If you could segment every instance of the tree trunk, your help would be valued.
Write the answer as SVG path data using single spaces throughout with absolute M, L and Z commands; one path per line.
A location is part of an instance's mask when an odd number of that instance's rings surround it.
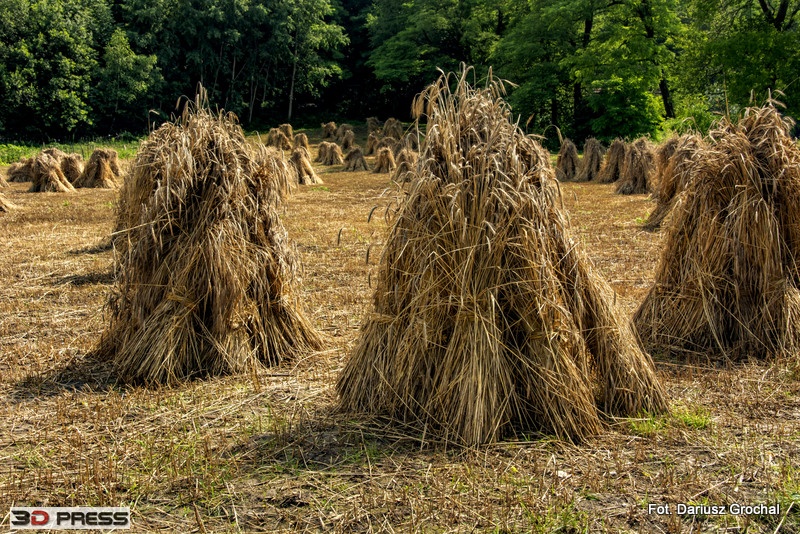
M 675 113 L 674 104 L 672 100 L 671 92 L 669 88 L 668 82 L 666 78 L 662 76 L 659 85 L 661 94 L 666 116 L 666 118 L 675 118 Z
M 287 119 L 287 122 L 291 123 L 293 103 L 294 90 L 296 74 L 298 59 L 298 44 L 296 44 L 293 62 L 292 72 L 290 85 L 289 100 Z

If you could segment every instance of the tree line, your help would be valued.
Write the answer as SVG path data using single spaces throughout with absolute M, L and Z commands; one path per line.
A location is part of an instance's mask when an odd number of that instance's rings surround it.
M 788 115 L 800 113 L 798 20 L 799 0 L 41 0 L 0 0 L 0 138 L 42 140 L 141 132 L 168 118 L 179 96 L 194 94 L 198 83 L 203 83 L 213 104 L 237 113 L 247 128 L 291 120 L 309 123 L 331 118 L 360 120 L 369 115 L 407 117 L 412 97 L 437 76 L 437 68 L 454 71 L 462 61 L 475 66 L 479 76 L 489 71 L 513 83 L 507 96 L 521 122 L 530 132 L 547 133 L 553 128 L 572 138 L 652 135 L 663 129 L 706 129 L 718 114 L 734 115 L 751 102 L 761 103 L 770 94 L 785 104 Z

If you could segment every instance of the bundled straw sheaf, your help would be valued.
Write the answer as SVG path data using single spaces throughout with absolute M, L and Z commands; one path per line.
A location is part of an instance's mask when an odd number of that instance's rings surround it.
M 384 124 L 382 129 L 382 133 L 384 137 L 389 137 L 400 141 L 403 137 L 403 127 L 402 123 L 398 120 L 392 117 L 389 117 Z
M 575 181 L 580 182 L 596 181 L 599 174 L 603 159 L 603 148 L 600 142 L 594 138 L 589 138 L 585 141 L 583 157 L 580 162 L 577 173 L 575 177 Z
M 96 149 L 93 152 L 78 179 L 74 182 L 74 186 L 78 188 L 118 188 L 121 171 L 117 152 L 112 149 Z
M 557 158 L 556 167 L 556 178 L 560 181 L 570 181 L 574 179 L 577 173 L 579 164 L 579 158 L 577 149 L 574 143 L 565 137 L 562 142 Z
M 116 281 L 109 299 L 111 319 L 97 352 L 113 361 L 120 380 L 149 383 L 171 383 L 191 377 L 251 370 L 258 364 L 273 365 L 320 346 L 320 337 L 298 307 L 295 291 L 297 263 L 277 213 L 279 199 L 292 179 L 286 171 L 285 162 L 263 147 L 254 154 L 234 116 L 189 108 L 177 122 L 162 125 L 143 142 L 121 193 L 116 232 L 114 237 Z
M 365 155 L 373 155 L 376 151 L 376 147 L 380 142 L 382 138 L 380 132 L 373 132 L 368 135 L 365 151 L 364 150 Z
M 322 133 L 322 139 L 336 138 L 337 127 L 335 122 L 329 122 L 327 123 L 321 123 Z
M 318 156 L 316 160 L 324 165 L 338 165 L 343 163 L 343 155 L 340 147 L 336 143 L 326 142 L 321 142 L 318 147 Z
M 617 181 L 616 193 L 625 195 L 634 194 L 644 194 L 650 192 L 655 167 L 654 163 L 655 157 L 649 142 L 644 139 L 640 139 L 628 146 L 626 150 L 624 162 L 618 182 Z
M 604 161 L 597 179 L 598 183 L 612 183 L 616 182 L 620 179 L 625 160 L 626 150 L 626 143 L 620 139 L 615 139 L 610 146 L 605 156 Z
M 273 147 L 282 150 L 292 150 L 292 138 L 287 136 L 280 128 L 271 128 L 267 136 L 267 146 Z
M 28 192 L 74 192 L 75 189 L 66 178 L 61 169 L 60 163 L 56 158 L 45 152 L 42 152 L 33 159 L 32 174 L 32 184 Z
M 343 135 L 341 142 L 341 147 L 342 151 L 349 151 L 355 144 L 355 135 L 353 130 L 347 130 Z
M 374 132 L 378 132 L 382 129 L 383 125 L 377 117 L 368 117 L 366 120 L 368 135 Z
M 16 205 L 12 203 L 0 192 L 0 213 L 11 211 L 16 209 Z
M 393 152 L 389 147 L 379 148 L 375 161 L 375 164 L 373 169 L 373 173 L 391 173 L 396 168 L 396 164 Z
M 294 136 L 294 140 L 293 149 L 301 148 L 305 148 L 310 154 L 310 146 L 308 138 L 305 133 L 299 133 Z
M 74 185 L 80 178 L 84 170 L 84 162 L 83 158 L 80 154 L 75 153 L 67 155 L 62 159 L 61 164 L 62 171 L 69 182 L 70 181 Z
M 673 210 L 681 194 L 687 187 L 693 171 L 696 167 L 695 159 L 702 156 L 704 145 L 703 139 L 696 135 L 689 134 L 678 138 L 676 144 L 669 159 L 660 174 L 660 178 L 653 195 L 657 204 L 645 223 L 644 228 L 648 230 L 654 230 L 659 228 L 664 220 Z
M 298 184 L 303 185 L 311 185 L 324 183 L 322 181 L 315 172 L 309 160 L 309 156 L 308 151 L 304 148 L 297 148 L 293 150 L 291 157 L 291 162 L 294 167 L 297 176 Z
M 366 160 L 360 147 L 355 145 L 348 153 L 344 159 L 344 166 L 343 170 L 348 172 L 365 171 L 369 170 Z
M 494 441 L 521 431 L 542 430 L 566 439 L 579 440 L 603 430 L 603 414 L 625 415 L 665 410 L 665 397 L 649 357 L 641 351 L 629 324 L 613 306 L 610 288 L 592 272 L 591 266 L 570 237 L 566 218 L 561 212 L 549 154 L 511 122 L 510 108 L 501 98 L 503 84 L 492 77 L 483 90 L 473 89 L 466 81 L 472 69 L 465 69 L 456 80 L 444 75 L 414 100 L 414 114 L 428 116 L 427 135 L 406 197 L 395 219 L 380 262 L 373 311 L 365 319 L 356 345 L 337 382 L 342 410 L 381 416 L 415 429 L 426 438 L 469 445 Z
M 710 133 L 709 145 L 692 158 L 691 178 L 667 230 L 654 284 L 633 318 L 644 343 L 653 350 L 686 354 L 693 353 L 716 354 L 732 359 L 776 357 L 797 359 L 800 346 L 800 270 L 800 226 L 796 223 L 800 209 L 800 151 L 790 135 L 793 124 L 772 105 L 748 109 L 738 124 L 724 124 Z
M 399 153 L 396 162 L 397 166 L 392 177 L 393 180 L 397 182 L 403 182 L 410 181 L 414 175 L 414 169 L 418 160 L 418 153 L 408 148 L 403 148 Z
M 25 158 L 11 165 L 10 166 L 7 172 L 8 181 L 16 183 L 29 182 L 33 180 L 33 168 L 34 158 Z

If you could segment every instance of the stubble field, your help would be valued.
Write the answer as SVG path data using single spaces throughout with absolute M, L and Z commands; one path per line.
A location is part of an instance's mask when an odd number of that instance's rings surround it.
M 289 364 L 247 375 L 196 380 L 178 387 L 147 388 L 116 385 L 108 365 L 88 358 L 105 325 L 103 305 L 113 276 L 113 252 L 106 245 L 113 223 L 116 191 L 79 189 L 75 194 L 28 194 L 26 184 L 14 184 L 3 192 L 20 209 L 0 215 L 0 407 L 0 509 L 5 516 L 0 528 L 8 528 L 9 506 L 131 506 L 135 532 L 800 532 L 800 372 L 787 362 L 731 364 L 701 358 L 681 362 L 656 354 L 656 366 L 670 396 L 671 415 L 611 422 L 611 431 L 577 446 L 540 436 L 469 450 L 445 448 L 375 422 L 360 421 L 336 412 L 335 380 L 358 335 L 360 321 L 371 305 L 371 282 L 389 228 L 383 215 L 397 196 L 387 174 L 339 172 L 340 167 L 315 167 L 325 185 L 298 187 L 282 208 L 282 219 L 303 263 L 300 299 L 308 315 L 326 337 L 325 350 Z M 620 312 L 630 316 L 649 288 L 660 252 L 661 234 L 641 231 L 641 222 L 655 204 L 645 196 L 615 196 L 612 184 L 561 184 L 561 196 L 576 238 L 617 293 Z M 780 515 L 677 515 L 677 503 L 727 505 L 780 504 Z M 672 515 L 648 514 L 648 504 L 669 504 Z

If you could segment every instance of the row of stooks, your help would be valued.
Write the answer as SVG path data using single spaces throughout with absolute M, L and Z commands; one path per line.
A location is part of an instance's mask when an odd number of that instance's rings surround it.
M 471 445 L 538 430 L 576 441 L 602 431 L 608 418 L 667 411 L 669 402 L 646 349 L 661 352 L 716 353 L 731 357 L 797 357 L 800 346 L 799 232 L 794 221 L 800 208 L 800 152 L 789 134 L 791 126 L 772 106 L 749 111 L 738 124 L 723 123 L 684 166 L 654 285 L 630 322 L 616 307 L 612 291 L 574 240 L 561 205 L 548 152 L 513 124 L 500 81 L 492 79 L 480 91 L 467 84 L 470 70 L 464 68 L 455 81 L 447 74 L 419 95 L 411 108 L 418 119 L 427 118 L 426 137 L 399 211 L 395 212 L 378 271 L 372 309 L 336 383 L 341 410 L 388 419 L 429 439 Z M 112 241 L 115 249 L 115 281 L 109 297 L 110 320 L 95 355 L 113 362 L 119 380 L 149 384 L 172 383 L 194 377 L 251 371 L 255 365 L 275 365 L 322 347 L 325 341 L 303 313 L 298 292 L 299 265 L 278 214 L 291 182 L 283 157 L 262 147 L 250 147 L 232 114 L 214 114 L 197 105 L 175 122 L 161 126 L 144 141 L 122 189 Z

